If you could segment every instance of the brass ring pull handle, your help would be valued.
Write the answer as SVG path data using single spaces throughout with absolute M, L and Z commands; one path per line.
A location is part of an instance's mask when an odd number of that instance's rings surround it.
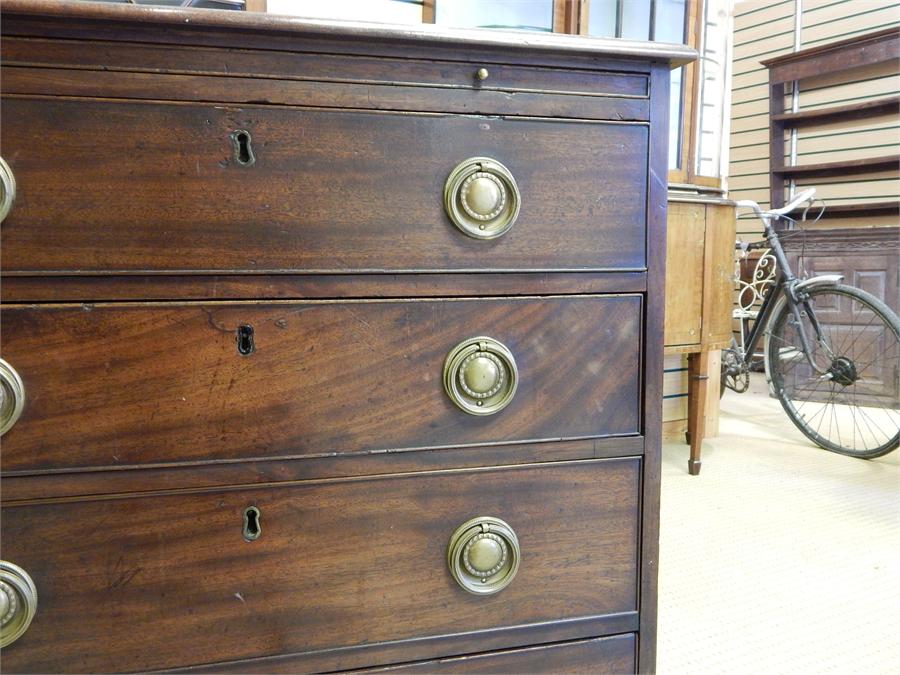
M 11 210 L 16 194 L 16 184 L 14 175 L 11 169 L 5 161 L 0 156 L 0 222 L 1 224 Z
M 444 362 L 443 379 L 445 391 L 453 403 L 466 413 L 481 416 L 495 414 L 507 406 L 512 400 L 518 386 L 518 372 L 515 360 L 510 350 L 498 341 L 488 337 L 473 337 L 458 344 L 449 353 Z
M 0 560 L 0 648 L 5 647 L 14 642 L 26 632 L 36 612 L 37 604 L 37 592 L 34 582 L 25 570 L 11 563 Z
M 520 211 L 521 198 L 517 184 L 510 171 L 500 163 L 490 158 L 476 157 L 465 160 L 455 167 L 447 179 L 444 190 L 444 203 L 447 214 L 456 227 L 469 236 L 479 239 L 491 239 L 501 236 L 512 227 Z
M 22 379 L 13 367 L 6 360 L 0 359 L 0 436 L 6 433 L 18 420 L 24 408 L 25 400 L 25 389 Z
M 521 555 L 517 536 L 511 527 L 504 521 L 493 517 L 477 517 L 461 525 L 451 536 L 448 548 L 448 564 L 450 572 L 455 581 L 466 591 L 479 595 L 493 594 L 505 588 L 514 578 L 518 570 Z

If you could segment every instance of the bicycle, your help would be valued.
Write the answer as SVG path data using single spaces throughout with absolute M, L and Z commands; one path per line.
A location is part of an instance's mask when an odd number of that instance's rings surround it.
M 747 251 L 767 247 L 777 263 L 777 271 L 747 336 L 742 333 L 741 345 L 734 339 L 731 348 L 722 351 L 722 392 L 726 387 L 742 394 L 747 388 L 752 357 L 761 338 L 765 337 L 763 351 L 766 377 L 772 394 L 776 396 L 790 419 L 806 437 L 825 450 L 869 460 L 893 451 L 900 443 L 900 321 L 886 304 L 863 290 L 843 284 L 842 275 L 822 275 L 804 279 L 794 276 L 773 223 L 804 204 L 812 204 L 815 189 L 809 189 L 778 210 L 763 211 L 755 201 L 737 201 L 737 208 L 750 208 L 763 223 L 765 243 L 750 244 Z

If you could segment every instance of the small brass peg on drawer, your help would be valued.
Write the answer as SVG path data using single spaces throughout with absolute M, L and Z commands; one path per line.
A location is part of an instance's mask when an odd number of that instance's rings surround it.
M 480 82 L 489 78 L 489 72 L 486 68 L 482 67 L 476 71 L 475 76 L 476 80 Z

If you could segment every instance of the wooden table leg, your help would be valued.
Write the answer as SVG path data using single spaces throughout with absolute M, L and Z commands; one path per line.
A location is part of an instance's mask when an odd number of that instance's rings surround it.
M 690 457 L 688 463 L 688 468 L 691 475 L 699 474 L 701 466 L 701 448 L 705 433 L 705 425 L 706 417 L 705 413 L 709 375 L 710 352 L 693 353 L 688 355 L 688 375 L 689 379 L 688 400 L 688 441 L 690 445 Z

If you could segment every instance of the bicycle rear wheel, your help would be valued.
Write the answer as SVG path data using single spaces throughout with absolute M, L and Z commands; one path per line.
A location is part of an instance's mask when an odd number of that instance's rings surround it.
M 770 322 L 766 343 L 767 370 L 774 391 L 792 422 L 811 440 L 822 448 L 845 455 L 868 459 L 879 457 L 897 448 L 900 443 L 900 320 L 886 305 L 870 294 L 850 286 L 837 285 L 808 289 L 808 302 L 801 306 L 803 329 L 810 343 L 813 361 L 824 374 L 812 368 L 804 355 L 796 318 L 785 301 Z M 810 317 L 810 309 L 821 327 L 821 335 L 817 335 Z

